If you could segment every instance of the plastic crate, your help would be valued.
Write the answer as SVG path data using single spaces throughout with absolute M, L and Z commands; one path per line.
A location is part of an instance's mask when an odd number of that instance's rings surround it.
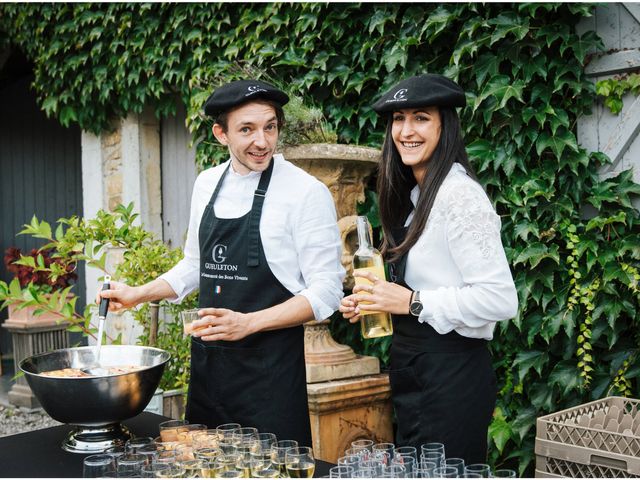
M 589 477 L 610 477 L 635 478 L 640 476 L 640 400 L 617 397 L 608 397 L 603 399 L 578 406 L 541 417 L 537 419 L 535 447 L 536 459 L 536 477 L 570 477 L 574 478 Z

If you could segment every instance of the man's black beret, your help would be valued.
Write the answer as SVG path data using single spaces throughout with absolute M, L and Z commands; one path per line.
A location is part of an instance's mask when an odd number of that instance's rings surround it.
M 390 112 L 401 109 L 432 106 L 463 107 L 467 104 L 464 92 L 455 82 L 441 75 L 433 74 L 424 74 L 408 78 L 400 82 L 388 91 L 372 106 L 373 110 L 380 114 Z
M 227 110 L 258 98 L 270 100 L 283 107 L 290 99 L 284 92 L 273 86 L 263 81 L 255 80 L 237 80 L 229 83 L 217 88 L 205 102 L 204 110 L 205 114 L 214 117 Z

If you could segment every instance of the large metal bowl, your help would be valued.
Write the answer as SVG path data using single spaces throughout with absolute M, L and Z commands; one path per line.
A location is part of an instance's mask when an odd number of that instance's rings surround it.
M 45 411 L 54 419 L 62 423 L 87 426 L 99 426 L 122 421 L 141 413 L 149 402 L 159 384 L 166 363 L 171 356 L 168 352 L 156 348 L 126 345 L 102 346 L 100 356 L 100 365 L 106 368 L 114 366 L 132 365 L 146 367 L 136 371 L 115 375 L 73 378 L 49 377 L 40 374 L 43 372 L 67 368 L 86 368 L 95 364 L 95 347 L 82 347 L 63 349 L 32 356 L 22 361 L 19 366 L 26 376 L 28 384 Z

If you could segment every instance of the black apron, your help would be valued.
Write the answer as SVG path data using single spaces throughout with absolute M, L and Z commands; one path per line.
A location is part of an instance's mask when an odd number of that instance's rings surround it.
M 430 324 L 418 322 L 417 316 L 409 315 L 392 315 L 394 333 L 390 353 L 390 380 L 392 391 L 392 398 L 397 420 L 396 445 L 415 446 L 420 452 L 420 445 L 429 442 L 440 442 L 444 444 L 446 457 L 463 458 L 467 464 L 487 462 L 487 434 L 496 401 L 496 380 L 486 340 L 465 337 L 453 331 L 441 336 Z M 407 258 L 406 254 L 394 265 L 390 265 L 390 280 L 411 289 L 404 281 Z M 406 236 L 406 228 L 394 230 L 393 235 L 398 245 Z
M 297 440 L 300 445 L 311 446 L 311 437 L 307 398 L 304 352 L 304 329 L 300 326 L 256 333 L 238 341 L 223 341 L 207 342 L 192 336 L 191 353 L 191 373 L 186 411 L 186 418 L 192 423 L 202 423 L 212 428 L 225 423 L 237 423 L 276 435 L 279 440 L 290 439 Z M 263 204 L 273 169 L 273 158 L 268 168 L 263 172 L 249 213 L 237 219 L 222 219 L 215 216 L 214 204 L 229 167 L 224 172 L 204 212 L 199 230 L 200 248 L 200 283 L 199 308 L 213 307 L 230 309 L 242 313 L 253 312 L 279 304 L 294 296 L 274 276 L 267 262 L 260 236 L 259 227 Z

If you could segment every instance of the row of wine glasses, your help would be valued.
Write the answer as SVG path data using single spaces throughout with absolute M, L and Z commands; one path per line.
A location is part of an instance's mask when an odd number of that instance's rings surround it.
M 311 478 L 315 470 L 315 461 L 311 447 L 301 446 L 294 440 L 278 440 L 275 434 L 262 432 L 252 427 L 243 427 L 237 423 L 220 425 L 214 429 L 209 429 L 204 425 L 194 425 L 184 421 L 169 421 L 160 424 L 160 436 L 155 438 L 147 437 L 130 439 L 124 446 L 111 448 L 102 454 L 85 457 L 83 474 L 84 478 L 95 477 L 199 478 Z
M 416 447 L 408 446 L 397 446 L 392 443 L 375 443 L 371 440 L 362 439 L 352 442 L 350 448 L 345 451 L 343 456 L 338 459 L 338 464 L 330 469 L 329 478 L 486 478 L 493 477 L 516 478 L 515 470 L 499 469 L 492 471 L 488 464 L 476 464 L 466 465 L 463 458 L 446 458 L 444 444 L 435 442 L 421 444 L 419 451 Z

